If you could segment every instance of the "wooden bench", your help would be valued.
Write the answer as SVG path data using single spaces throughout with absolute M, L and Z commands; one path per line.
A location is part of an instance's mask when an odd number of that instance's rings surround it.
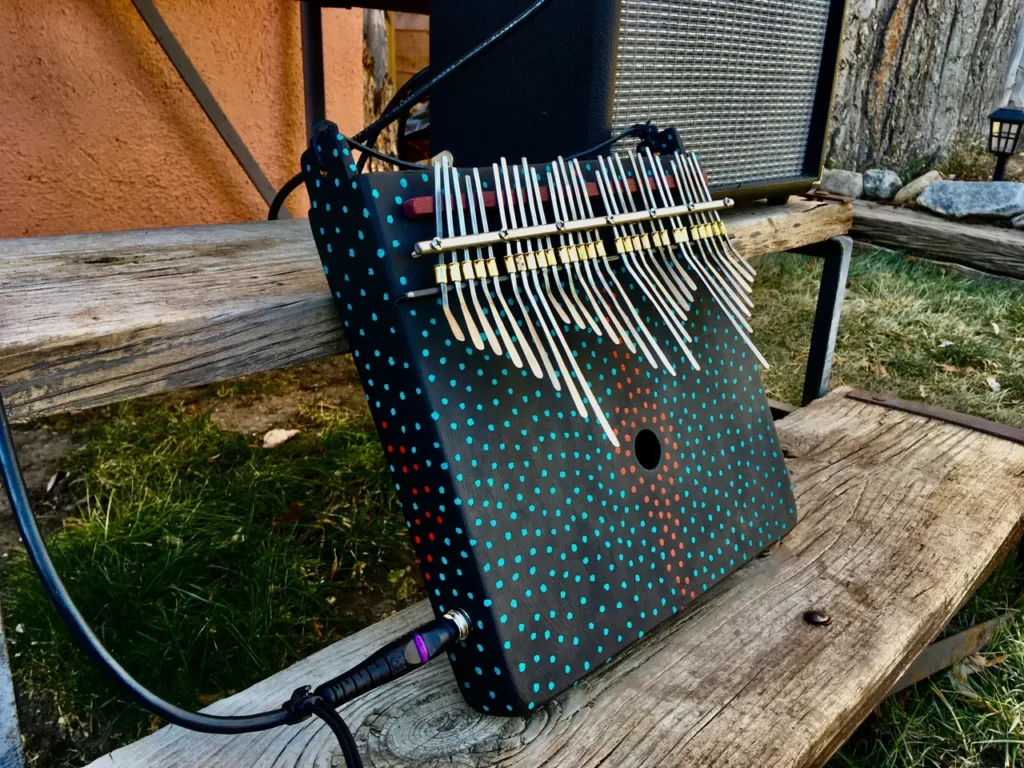
M 343 710 L 370 765 L 618 765 L 813 766 L 822 764 L 881 699 L 1017 540 L 1024 494 L 1024 445 L 952 422 L 955 414 L 912 414 L 842 389 L 782 420 L 778 428 L 794 481 L 801 519 L 779 547 L 741 570 L 673 621 L 528 719 L 483 717 L 464 706 L 448 665 L 440 662 L 354 702 Z M 0 249 L 0 386 L 18 420 L 280 367 L 343 351 L 344 343 L 305 222 L 272 223 L 8 241 Z M 95 766 L 126 768 L 193 765 L 213 767 L 327 765 L 338 747 L 319 720 L 291 728 L 237 737 L 206 736 L 169 727 L 94 762 Z M 397 634 L 424 620 L 430 610 L 424 602 L 321 651 L 240 694 L 214 704 L 209 711 L 227 714 L 280 703 L 296 687 L 332 676 Z M 793 200 L 788 206 L 750 208 L 729 216 L 738 246 L 747 255 L 804 248 L 849 231 L 850 206 Z M 811 626 L 802 617 L 810 609 L 829 614 L 829 626 Z M 821 324 L 835 323 L 835 312 L 820 314 Z

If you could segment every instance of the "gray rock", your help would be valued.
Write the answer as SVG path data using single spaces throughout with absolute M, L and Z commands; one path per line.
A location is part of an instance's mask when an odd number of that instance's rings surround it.
M 894 197 L 893 202 L 897 205 L 904 205 L 916 199 L 930 186 L 943 178 L 940 172 L 933 170 L 912 181 L 901 189 Z
M 834 194 L 854 198 L 862 197 L 864 190 L 864 181 L 861 173 L 842 170 L 825 170 L 822 176 L 820 186 L 824 191 Z
M 870 169 L 863 176 L 864 197 L 873 200 L 890 200 L 903 186 L 901 178 L 893 171 L 886 169 Z
M 978 217 L 985 218 L 1010 219 L 1024 213 L 1024 183 L 1014 182 L 981 182 L 939 181 L 929 186 L 918 199 L 918 205 L 935 213 L 952 218 Z
M 1012 219 L 1012 226 L 1017 229 L 1024 229 L 1024 214 L 1022 214 Z

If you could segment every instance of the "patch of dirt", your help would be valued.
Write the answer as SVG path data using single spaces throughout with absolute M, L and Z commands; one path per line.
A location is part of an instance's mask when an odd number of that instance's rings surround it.
M 63 520 L 76 511 L 77 481 L 63 470 L 65 459 L 73 448 L 72 437 L 40 427 L 16 427 L 12 429 L 20 463 L 31 502 L 41 528 L 46 532 L 59 528 Z M 0 555 L 5 556 L 20 546 L 20 538 L 15 527 L 12 514 L 5 494 L 0 494 Z
M 364 395 L 351 356 L 338 356 L 297 367 L 240 380 L 243 391 L 211 401 L 205 399 L 196 401 L 197 407 L 208 407 L 213 402 L 211 420 L 219 429 L 249 435 L 256 434 L 261 435 L 274 428 L 293 428 L 302 423 L 304 412 L 317 408 L 350 410 L 354 412 L 367 411 Z

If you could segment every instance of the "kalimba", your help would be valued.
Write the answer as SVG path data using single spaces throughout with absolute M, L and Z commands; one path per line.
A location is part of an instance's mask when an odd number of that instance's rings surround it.
M 492 714 L 523 714 L 541 705 L 672 615 L 784 534 L 795 521 L 794 499 L 759 373 L 767 364 L 752 343 L 750 321 L 752 269 L 733 248 L 719 213 L 733 203 L 712 199 L 697 157 L 676 148 L 537 164 L 503 159 L 490 167 L 458 169 L 443 161 L 419 171 L 359 174 L 349 145 L 333 124 L 322 124 L 303 157 L 311 227 L 387 459 L 435 613 L 460 609 L 471 619 L 472 633 L 449 657 L 465 698 L 475 709 Z

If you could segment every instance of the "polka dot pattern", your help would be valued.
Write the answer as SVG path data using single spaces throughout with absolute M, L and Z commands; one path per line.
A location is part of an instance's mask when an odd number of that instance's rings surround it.
M 401 210 L 405 198 L 432 194 L 432 176 L 413 172 L 355 175 L 346 143 L 338 136 L 320 134 L 318 152 L 304 155 L 312 231 L 356 362 L 435 611 L 461 608 L 472 618 L 473 634 L 450 655 L 459 685 L 471 706 L 490 714 L 527 714 L 632 643 L 782 536 L 796 519 L 793 495 L 755 361 L 712 299 L 698 291 L 688 326 L 702 371 L 690 369 L 655 311 L 620 266 L 617 274 L 664 350 L 679 363 L 674 377 L 590 331 L 562 328 L 621 444 L 615 449 L 594 420 L 581 417 L 568 396 L 500 357 L 452 339 L 436 297 L 403 301 L 404 294 L 432 286 L 432 260 L 411 258 L 412 243 L 433 237 L 433 219 L 409 221 Z M 633 454 L 637 433 L 651 430 L 661 446 L 654 468 L 644 469 Z M 519 319 L 511 290 L 505 296 Z

